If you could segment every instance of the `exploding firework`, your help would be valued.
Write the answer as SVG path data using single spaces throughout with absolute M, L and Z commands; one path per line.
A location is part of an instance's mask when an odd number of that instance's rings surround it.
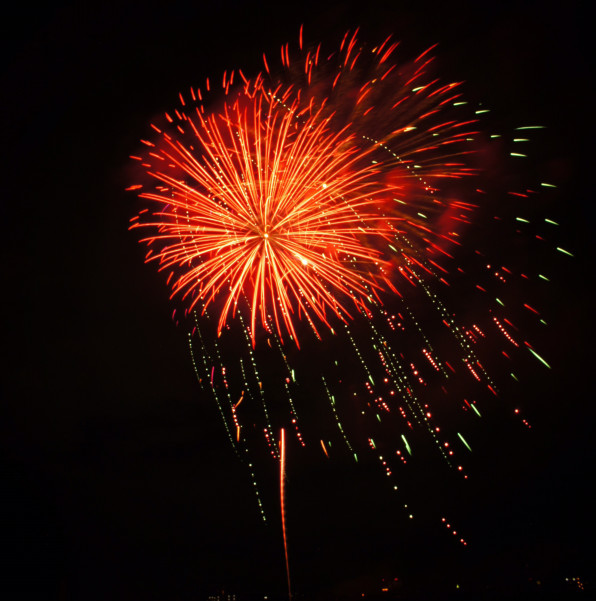
M 131 186 L 149 206 L 133 219 L 131 228 L 140 228 L 149 247 L 145 260 L 157 263 L 190 322 L 188 342 L 196 375 L 203 391 L 215 400 L 233 450 L 248 466 L 263 519 L 265 515 L 253 458 L 264 449 L 278 461 L 282 451 L 274 433 L 284 431 L 283 458 L 291 435 L 298 446 L 314 448 L 324 457 L 347 455 L 357 461 L 365 453 L 372 455 L 397 491 L 396 470 L 408 462 L 421 431 L 449 465 L 467 479 L 460 454 L 472 451 L 469 441 L 452 423 L 438 425 L 440 417 L 453 410 L 465 412 L 464 426 L 480 416 L 483 403 L 500 393 L 482 350 L 492 338 L 507 361 L 524 351 L 548 366 L 536 349 L 525 339 L 498 296 L 486 300 L 497 285 L 526 276 L 507 266 L 495 267 L 480 250 L 465 250 L 464 238 L 485 193 L 479 186 L 483 137 L 478 121 L 484 109 L 471 110 L 462 98 L 459 83 L 443 83 L 434 74 L 430 49 L 409 62 L 396 62 L 397 45 L 390 37 L 374 48 L 360 43 L 355 33 L 344 37 L 338 50 L 327 54 L 320 46 L 304 49 L 301 34 L 295 59 L 288 44 L 281 48 L 282 71 L 276 76 L 264 55 L 264 72 L 249 80 L 241 70 L 223 74 L 221 90 L 211 82 L 180 95 L 180 106 L 152 125 L 154 132 L 136 159 L 144 170 L 143 183 Z M 463 298 L 483 293 L 481 317 L 458 320 L 450 304 L 455 290 Z M 465 266 L 481 274 L 470 291 L 459 287 L 464 269 L 459 261 L 466 254 Z M 533 320 L 540 320 L 539 310 L 524 302 Z
M 272 313 L 278 333 L 282 322 L 291 336 L 298 340 L 291 314 L 296 313 L 314 323 L 311 315 L 328 325 L 325 309 L 343 319 L 350 314 L 341 301 L 338 292 L 358 304 L 383 274 L 379 251 L 360 240 L 363 230 L 369 237 L 387 237 L 392 228 L 378 209 L 380 196 L 390 194 L 392 188 L 377 184 L 378 169 L 367 159 L 372 149 L 359 149 L 354 143 L 354 135 L 329 132 L 329 118 L 320 118 L 320 112 L 300 117 L 300 103 L 282 104 L 257 84 L 256 90 L 244 89 L 231 106 L 225 103 L 222 114 L 187 116 L 185 125 L 194 139 L 187 146 L 164 133 L 157 151 L 149 153 L 159 161 L 148 172 L 169 189 L 143 193 L 141 197 L 159 202 L 165 207 L 156 215 L 157 221 L 142 224 L 158 230 L 144 241 L 161 245 L 156 257 L 162 269 L 183 268 L 173 285 L 174 293 L 185 290 L 183 298 L 190 297 L 190 310 L 200 301 L 205 308 L 219 296 L 223 297 L 217 333 L 221 333 L 230 313 L 233 318 L 242 295 L 250 297 L 252 338 L 254 343 L 257 315 L 266 327 L 268 313 Z

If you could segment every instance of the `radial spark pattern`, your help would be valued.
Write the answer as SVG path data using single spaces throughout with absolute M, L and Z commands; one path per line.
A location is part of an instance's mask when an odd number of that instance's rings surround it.
M 519 380 L 514 367 L 532 361 L 550 367 L 528 336 L 546 325 L 537 303 L 526 298 L 527 283 L 549 281 L 542 272 L 528 273 L 500 258 L 501 242 L 531 223 L 527 218 L 491 215 L 477 208 L 491 195 L 521 203 L 536 193 L 530 189 L 486 191 L 482 177 L 481 149 L 501 137 L 481 134 L 477 121 L 488 109 L 468 106 L 457 83 L 444 84 L 434 74 L 430 51 L 402 64 L 393 61 L 398 45 L 389 38 L 375 48 L 359 43 L 354 34 L 345 36 L 338 50 L 325 55 L 320 45 L 306 50 L 300 37 L 297 59 L 292 59 L 289 44 L 281 48 L 282 69 L 276 75 L 264 56 L 264 72 L 251 80 L 240 71 L 224 74 L 219 96 L 211 82 L 180 95 L 180 107 L 163 115 L 136 161 L 143 167 L 142 184 L 131 185 L 150 206 L 132 219 L 132 228 L 142 228 L 149 250 L 145 259 L 158 262 L 175 294 L 180 293 L 190 324 L 188 342 L 195 372 L 203 392 L 215 400 L 231 445 L 248 467 L 263 520 L 266 512 L 257 485 L 258 462 L 251 458 L 265 452 L 280 461 L 279 431 L 284 431 L 284 453 L 293 445 L 309 448 L 327 458 L 372 456 L 397 491 L 397 474 L 424 443 L 466 480 L 465 455 L 475 447 L 474 429 L 483 412 L 501 393 L 500 381 L 490 371 Z M 557 225 L 546 217 L 536 226 L 535 237 L 544 242 L 542 229 Z M 529 429 L 530 424 L 517 406 L 510 411 Z M 465 247 L 468 230 L 476 231 L 474 246 Z M 453 304 L 469 306 L 458 317 Z M 518 132 L 512 143 L 528 143 Z M 302 342 L 300 352 L 287 338 Z M 453 530 L 462 545 L 468 542 Z
M 179 269 L 172 288 L 190 298 L 190 309 L 202 300 L 205 307 L 221 295 L 224 299 L 220 309 L 219 332 L 234 311 L 242 294 L 250 297 L 253 338 L 258 314 L 265 325 L 270 311 L 279 332 L 281 321 L 292 337 L 298 339 L 291 314 L 327 323 L 326 308 L 341 318 L 350 315 L 344 301 L 350 298 L 355 302 L 370 293 L 366 286 L 377 287 L 378 276 L 384 277 L 380 251 L 364 243 L 364 237 L 386 237 L 391 228 L 379 209 L 379 197 L 391 193 L 391 187 L 377 184 L 378 167 L 368 159 L 369 151 L 354 146 L 354 135 L 329 132 L 329 118 L 299 113 L 298 102 L 288 106 L 259 88 L 223 108 L 223 112 L 203 118 L 200 112 L 186 120 L 185 127 L 192 132 L 192 144 L 186 145 L 164 133 L 158 145 L 149 153 L 157 163 L 148 172 L 168 189 L 143 193 L 141 197 L 159 202 L 164 208 L 154 215 L 158 220 L 143 224 L 158 231 L 144 241 L 161 244 L 157 257 L 163 269 Z

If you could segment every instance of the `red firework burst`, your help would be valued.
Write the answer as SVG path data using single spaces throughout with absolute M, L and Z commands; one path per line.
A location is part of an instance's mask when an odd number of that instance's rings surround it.
M 132 223 L 153 230 L 143 241 L 152 246 L 146 259 L 159 261 L 161 270 L 169 270 L 173 296 L 180 292 L 190 310 L 200 303 L 203 309 L 216 301 L 219 313 L 218 334 L 235 314 L 239 301 L 248 303 L 251 313 L 251 336 L 254 344 L 258 319 L 267 330 L 274 324 L 281 337 L 283 327 L 298 344 L 294 320 L 305 316 L 318 336 L 317 324 L 330 325 L 331 314 L 345 321 L 352 303 L 366 312 L 365 301 L 381 287 L 393 288 L 380 239 L 394 239 L 397 219 L 431 247 L 428 228 L 413 211 L 388 214 L 386 200 L 418 207 L 446 207 L 434 195 L 433 178 L 460 177 L 473 171 L 463 162 L 454 159 L 470 152 L 458 148 L 470 134 L 468 123 L 442 118 L 441 108 L 454 98 L 453 85 L 441 86 L 434 80 L 422 85 L 428 60 L 421 55 L 406 74 L 394 72 L 386 61 L 396 46 L 386 43 L 372 50 L 373 65 L 357 73 L 356 37 L 343 41 L 339 72 L 332 79 L 324 72 L 318 80 L 312 70 L 319 62 L 319 52 L 306 54 L 302 87 L 279 84 L 267 86 L 261 75 L 251 82 L 240 73 L 244 84 L 233 88 L 234 73 L 223 78 L 226 99 L 220 110 L 205 113 L 200 90 L 190 92 L 198 107 L 191 114 L 181 94 L 182 108 L 161 127 L 152 126 L 159 136 L 155 142 L 143 141 L 148 151 L 139 159 L 152 179 L 139 196 L 158 203 L 152 219 Z M 376 105 L 380 108 L 385 133 L 377 137 L 373 130 Z M 421 197 L 407 203 L 394 197 L 410 195 L 414 188 Z M 283 65 L 291 72 L 287 45 L 282 52 Z M 382 91 L 393 90 L 391 107 Z
M 304 315 L 315 328 L 313 317 L 328 325 L 327 310 L 344 320 L 349 314 L 344 297 L 358 303 L 384 275 L 381 252 L 366 244 L 365 236 L 386 236 L 390 229 L 389 221 L 381 218 L 378 199 L 392 188 L 377 183 L 378 168 L 368 157 L 370 151 L 359 149 L 345 129 L 333 134 L 329 128 L 329 117 L 323 118 L 320 113 L 300 112 L 298 102 L 281 102 L 259 87 L 223 106 L 223 112 L 203 117 L 200 112 L 184 120 L 192 143 L 185 143 L 160 130 L 161 138 L 157 144 L 149 143 L 152 161 L 147 172 L 160 183 L 156 191 L 141 193 L 141 197 L 160 203 L 161 209 L 153 214 L 156 219 L 142 224 L 157 231 L 143 240 L 149 244 L 158 243 L 159 251 L 147 258 L 158 260 L 163 270 L 178 268 L 172 294 L 182 292 L 184 298 L 191 298 L 190 309 L 200 300 L 205 307 L 218 297 L 223 297 L 218 330 L 222 329 L 242 297 L 250 298 L 253 342 L 257 314 L 266 327 L 271 314 L 279 332 L 282 321 L 290 335 L 297 341 L 292 315 Z M 188 133 L 179 125 L 179 135 Z

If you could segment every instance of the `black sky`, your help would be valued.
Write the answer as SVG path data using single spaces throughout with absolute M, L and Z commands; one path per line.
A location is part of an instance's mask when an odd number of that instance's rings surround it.
M 472 461 L 473 485 L 453 490 L 449 472 L 419 464 L 420 482 L 410 481 L 415 506 L 432 513 L 445 502 L 475 544 L 466 550 L 456 546 L 429 520 L 409 524 L 371 466 L 295 464 L 289 468 L 289 524 L 294 582 L 303 599 L 336 599 L 346 592 L 377 587 L 383 578 L 400 577 L 403 599 L 563 598 L 573 592 L 563 580 L 578 576 L 594 587 L 592 536 L 593 409 L 590 282 L 593 278 L 593 201 L 589 155 L 592 68 L 588 17 L 575 2 L 476 3 L 472 2 L 304 2 L 292 7 L 282 3 L 198 2 L 15 6 L 4 17 L 2 63 L 2 165 L 6 168 L 2 192 L 5 351 L 1 419 L 1 518 L 7 533 L 1 538 L 4 599 L 200 599 L 223 587 L 232 592 L 282 594 L 286 583 L 279 526 L 262 527 L 246 474 L 228 446 L 215 407 L 200 397 L 187 352 L 184 330 L 173 325 L 167 291 L 126 225 L 139 208 L 135 197 L 123 191 L 130 183 L 129 160 L 153 115 L 174 106 L 179 91 L 235 67 L 257 73 L 262 52 L 276 53 L 282 42 L 295 40 L 301 23 L 309 40 L 336 43 L 346 29 L 361 26 L 363 39 L 374 40 L 393 32 L 409 58 L 436 42 L 443 78 L 468 81 L 470 96 L 490 103 L 497 128 L 536 122 L 548 126 L 528 165 L 529 177 L 539 174 L 558 184 L 553 211 L 560 223 L 560 245 L 573 250 L 576 259 L 552 265 L 557 277 L 546 309 L 553 327 L 544 343 L 554 361 L 552 374 L 526 383 L 519 393 L 535 426 L 531 434 L 511 426 L 498 414 L 488 443 Z M 275 473 L 265 492 L 275 500 Z M 494 450 L 501 431 L 506 438 L 500 451 Z

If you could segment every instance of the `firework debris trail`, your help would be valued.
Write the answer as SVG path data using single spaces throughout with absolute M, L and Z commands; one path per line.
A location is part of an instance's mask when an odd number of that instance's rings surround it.
M 282 529 L 284 548 L 285 561 L 288 590 L 288 596 L 291 601 L 292 598 L 289 564 L 286 526 L 285 493 L 285 484 L 286 472 L 285 473 L 286 458 L 285 429 L 281 429 L 280 434 L 280 471 L 279 475 L 280 497 L 280 502 Z
M 478 122 L 488 110 L 470 107 L 462 97 L 460 82 L 444 84 L 435 75 L 431 48 L 410 62 L 395 62 L 398 45 L 391 37 L 373 48 L 359 42 L 356 33 L 346 33 L 337 51 L 326 54 L 321 45 L 305 48 L 301 28 L 297 60 L 288 43 L 281 48 L 282 71 L 276 76 L 264 54 L 264 72 L 249 80 L 241 70 L 224 72 L 220 88 L 210 81 L 179 96 L 180 106 L 152 125 L 152 138 L 142 140 L 144 150 L 132 157 L 142 169 L 141 183 L 130 186 L 150 206 L 131 219 L 131 229 L 141 228 L 147 248 L 146 261 L 156 261 L 174 295 L 181 298 L 190 327 L 188 342 L 194 369 L 201 388 L 215 400 L 233 450 L 248 467 L 261 516 L 267 521 L 253 457 L 262 446 L 282 467 L 286 433 L 292 432 L 301 447 L 317 448 L 325 456 L 373 454 L 394 490 L 398 489 L 395 467 L 407 465 L 423 432 L 448 465 L 467 478 L 460 455 L 471 452 L 475 443 L 450 420 L 439 423 L 440 416 L 457 408 L 466 414 L 461 423 L 469 432 L 500 389 L 487 368 L 495 352 L 517 382 L 512 366 L 530 357 L 546 369 L 548 362 L 522 332 L 547 325 L 536 302 L 523 298 L 527 282 L 549 283 L 543 272 L 528 273 L 499 261 L 498 248 L 466 248 L 466 232 L 475 228 L 532 228 L 536 238 L 546 243 L 556 221 L 545 217 L 540 223 L 518 216 L 512 225 L 495 216 L 487 227 L 478 214 L 485 197 L 479 147 L 501 137 L 484 135 Z M 451 307 L 454 297 L 477 299 L 477 318 L 457 319 Z M 524 158 L 517 149 L 536 126 L 521 126 L 514 132 L 512 158 Z M 510 198 L 532 200 L 535 189 L 509 190 Z M 518 407 L 513 411 L 526 427 L 532 427 Z M 569 256 L 571 252 L 551 244 L 548 249 Z M 283 506 L 283 473 L 279 473 Z M 544 192 L 554 186 L 542 182 Z

